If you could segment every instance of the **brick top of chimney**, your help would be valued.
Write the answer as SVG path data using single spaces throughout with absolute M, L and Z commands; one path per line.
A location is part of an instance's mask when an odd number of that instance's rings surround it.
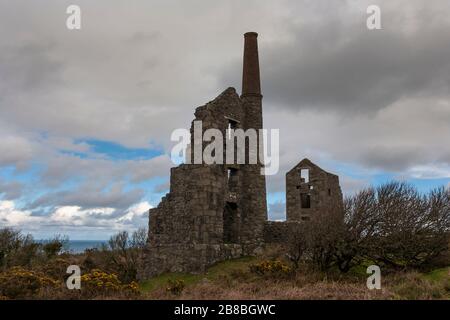
M 244 48 L 243 67 L 242 90 L 242 96 L 251 95 L 261 96 L 260 77 L 257 37 L 259 35 L 255 32 L 248 32 L 244 34 Z

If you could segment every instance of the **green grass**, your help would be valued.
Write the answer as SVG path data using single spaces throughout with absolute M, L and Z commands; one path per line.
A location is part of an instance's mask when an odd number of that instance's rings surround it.
M 430 272 L 424 275 L 424 278 L 431 281 L 438 282 L 450 279 L 450 267 L 446 267 L 446 268 L 437 269 Z
M 366 277 L 370 276 L 367 274 L 367 268 L 372 265 L 376 265 L 376 263 L 372 261 L 368 260 L 363 260 L 358 264 L 351 267 L 348 273 L 350 275 L 352 275 L 360 277 Z
M 219 277 L 228 275 L 234 271 L 244 271 L 248 270 L 249 265 L 255 262 L 258 259 L 254 257 L 244 257 L 242 258 L 229 260 L 217 263 L 209 268 L 206 273 L 202 274 L 173 273 L 166 273 L 152 278 L 141 283 L 140 288 L 142 292 L 149 292 L 159 288 L 167 286 L 168 280 L 183 280 L 186 286 L 192 285 L 206 278 L 207 279 L 213 281 L 219 278 Z
M 167 273 L 154 277 L 148 280 L 144 281 L 140 284 L 140 290 L 143 292 L 147 292 L 152 291 L 158 288 L 167 286 L 168 281 L 169 279 L 174 280 L 182 280 L 187 285 L 195 283 L 201 280 L 205 275 L 188 274 L 180 273 Z

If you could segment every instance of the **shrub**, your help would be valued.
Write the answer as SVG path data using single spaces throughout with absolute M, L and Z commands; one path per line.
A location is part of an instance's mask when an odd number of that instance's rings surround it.
M 173 295 L 180 295 L 183 291 L 185 287 L 185 283 L 183 280 L 179 279 L 169 279 L 167 284 L 166 291 L 172 294 Z
M 60 287 L 61 282 L 56 281 L 38 272 L 32 271 L 19 267 L 14 267 L 4 272 L 0 273 L 0 295 L 12 299 L 21 299 L 32 298 L 40 293 L 39 292 L 45 289 Z
M 31 235 L 24 235 L 19 231 L 14 230 L 10 228 L 0 229 L 0 269 L 7 269 L 13 266 L 20 266 L 29 267 L 34 259 L 38 256 L 39 244 L 35 243 Z
M 115 296 L 134 297 L 139 295 L 139 287 L 136 282 L 132 282 L 128 284 L 122 284 L 117 275 L 115 274 L 105 272 L 98 269 L 95 269 L 88 273 L 81 276 L 81 293 L 83 298 L 89 298 L 102 297 Z
M 263 276 L 267 276 L 281 278 L 286 277 L 292 274 L 293 269 L 283 262 L 279 260 L 265 260 L 255 264 L 250 265 L 249 268 L 250 272 Z
M 288 252 L 287 256 L 297 269 L 301 261 L 310 262 L 316 268 L 323 271 L 327 270 L 336 264 L 336 257 L 339 249 L 338 244 L 342 242 L 344 231 L 344 226 L 342 212 L 325 212 L 317 213 L 310 221 L 300 223 L 290 236 Z
M 65 281 L 70 274 L 67 274 L 67 270 L 68 266 L 75 264 L 79 264 L 73 259 L 59 257 L 54 259 L 49 260 L 44 264 L 36 268 L 44 274 L 54 279 L 59 279 L 57 280 Z
M 348 236 L 345 243 L 352 245 L 353 256 L 359 255 L 389 267 L 398 268 L 413 268 L 425 265 L 448 250 L 450 226 L 450 190 L 439 188 L 425 195 L 420 194 L 413 186 L 403 182 L 391 182 L 374 189 L 369 189 L 361 192 L 351 199 L 347 200 L 346 211 L 346 226 Z
M 42 249 L 44 253 L 47 258 L 51 258 L 55 257 L 61 253 L 63 249 L 67 246 L 68 242 L 68 238 L 57 235 L 52 239 L 45 241 L 42 245 Z
M 24 235 L 19 231 L 8 228 L 4 228 L 0 230 L 0 269 L 6 270 L 7 269 L 14 266 L 20 266 L 28 268 L 31 268 L 33 264 L 39 264 L 59 256 L 67 242 L 68 239 L 58 236 L 43 243 L 36 243 L 31 235 Z
M 108 242 L 107 246 L 103 247 L 102 254 L 104 261 L 102 264 L 109 270 L 117 273 L 121 281 L 127 282 L 136 281 L 140 261 L 143 250 L 146 244 L 147 233 L 146 229 L 139 229 L 132 234 L 131 236 L 125 231 L 112 236 Z

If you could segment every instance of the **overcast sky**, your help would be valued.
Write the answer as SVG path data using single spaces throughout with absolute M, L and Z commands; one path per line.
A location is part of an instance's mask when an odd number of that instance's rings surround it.
M 408 180 L 423 191 L 450 183 L 450 11 L 448 0 L 330 1 L 315 0 L 269 1 L 117 1 L 110 0 L 62 1 L 0 0 L 0 227 L 11 226 L 30 232 L 37 238 L 45 238 L 57 233 L 69 235 L 73 239 L 104 239 L 118 230 L 132 230 L 147 225 L 146 211 L 157 204 L 168 188 L 171 143 L 170 134 L 175 128 L 189 128 L 195 108 L 213 99 L 230 85 L 240 91 L 244 32 L 258 31 L 265 128 L 280 128 L 281 171 L 267 180 L 270 219 L 284 219 L 284 174 L 305 156 L 329 171 L 339 175 L 344 193 L 348 195 L 368 185 L 376 185 L 391 179 Z M 66 28 L 66 8 L 71 4 L 80 5 L 82 12 L 82 30 L 71 31 Z M 382 30 L 367 30 L 366 10 L 369 4 L 380 5 Z

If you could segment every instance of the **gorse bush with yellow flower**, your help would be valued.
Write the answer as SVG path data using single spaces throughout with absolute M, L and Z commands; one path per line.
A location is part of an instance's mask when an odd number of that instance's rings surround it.
M 9 299 L 28 299 L 40 295 L 44 290 L 55 289 L 61 286 L 63 282 L 52 279 L 46 276 L 42 273 L 25 269 L 21 267 L 12 267 L 11 269 L 0 273 L 0 296 Z
M 81 276 L 81 293 L 84 298 L 88 298 L 106 296 L 116 295 L 118 294 L 125 297 L 134 297 L 139 295 L 139 288 L 138 284 L 134 281 L 128 284 L 123 284 L 119 279 L 117 275 L 113 273 L 108 273 L 98 269 L 94 269 L 88 273 Z
M 31 235 L 24 235 L 20 231 L 9 228 L 0 228 L 0 299 L 127 299 L 134 298 L 140 294 L 139 287 L 136 281 L 138 263 L 145 245 L 147 232 L 143 229 L 137 231 L 130 235 L 125 231 L 112 236 L 107 246 L 97 249 L 88 250 L 82 254 L 72 253 L 64 249 L 68 239 L 58 236 L 43 242 L 36 242 Z M 66 284 L 71 274 L 67 272 L 67 268 L 72 265 L 81 266 L 81 289 L 69 289 Z
M 291 267 L 282 261 L 277 259 L 275 260 L 265 260 L 261 262 L 253 264 L 249 266 L 250 272 L 263 276 L 278 277 L 287 277 L 291 275 L 293 271 Z
M 166 291 L 174 295 L 180 295 L 183 291 L 185 287 L 186 286 L 184 281 L 181 279 L 169 279 L 167 284 Z

